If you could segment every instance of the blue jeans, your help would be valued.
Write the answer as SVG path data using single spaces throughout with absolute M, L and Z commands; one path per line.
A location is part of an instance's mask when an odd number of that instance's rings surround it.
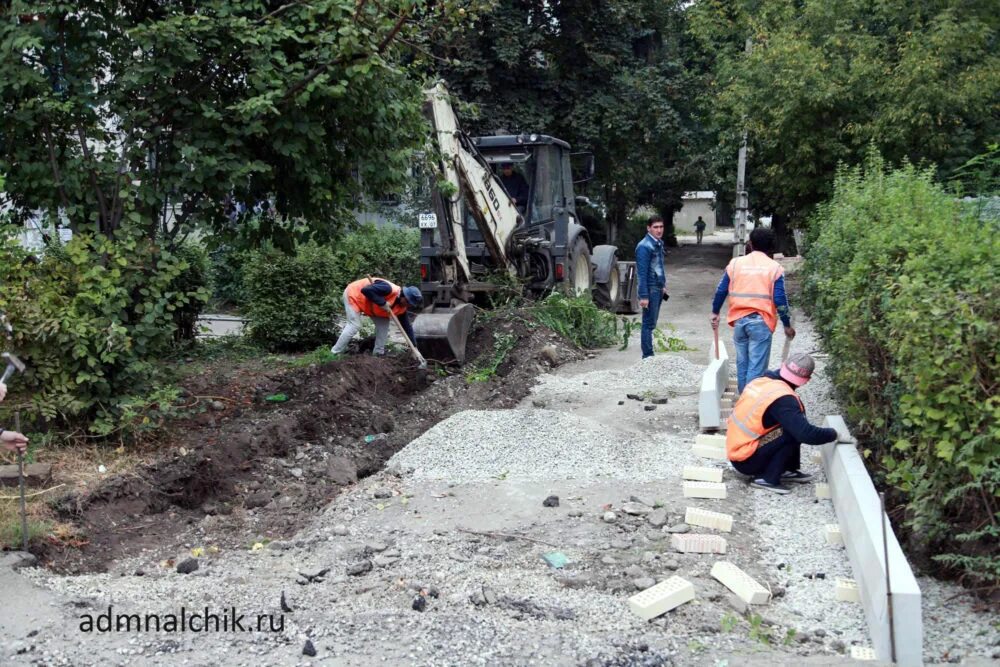
M 766 371 L 769 362 L 772 339 L 772 333 L 761 315 L 753 313 L 736 321 L 734 325 L 734 342 L 736 353 L 738 391 L 740 394 L 747 384 L 761 375 Z
M 780 483 L 782 474 L 787 471 L 794 472 L 800 468 L 800 443 L 786 434 L 782 434 L 775 440 L 759 447 L 751 456 L 744 461 L 738 462 L 731 462 L 734 469 L 743 474 L 765 479 L 768 483 L 776 485 Z
M 648 306 L 642 309 L 642 322 L 640 340 L 641 344 L 642 358 L 650 357 L 654 355 L 653 343 L 653 332 L 656 328 L 659 315 L 660 308 L 663 298 L 662 286 L 651 286 Z

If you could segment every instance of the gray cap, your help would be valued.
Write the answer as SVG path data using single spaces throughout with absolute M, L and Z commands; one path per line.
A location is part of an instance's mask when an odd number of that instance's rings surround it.
M 781 377 L 797 387 L 803 386 L 810 380 L 815 368 L 815 361 L 810 355 L 803 353 L 794 353 L 789 355 L 785 362 L 781 366 L 779 373 Z

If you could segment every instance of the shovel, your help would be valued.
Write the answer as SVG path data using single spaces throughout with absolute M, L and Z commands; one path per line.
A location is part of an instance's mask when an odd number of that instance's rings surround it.
M 427 362 L 411 340 L 410 339 L 398 318 L 389 305 L 386 309 L 388 312 L 389 316 L 395 323 L 414 356 L 419 363 L 419 368 L 426 369 L 428 366 Z M 374 283 L 373 278 L 369 275 L 367 277 L 370 283 Z
M 23 551 L 28 553 L 28 531 L 26 511 L 25 479 L 24 476 L 24 454 L 19 450 L 17 455 L 18 461 L 20 508 L 20 513 Z M 15 412 L 15 431 L 21 432 L 20 419 L 20 413 L 19 410 Z

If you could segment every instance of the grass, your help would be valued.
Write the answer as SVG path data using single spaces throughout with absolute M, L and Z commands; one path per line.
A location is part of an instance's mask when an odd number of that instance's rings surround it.
M 484 364 L 475 369 L 468 372 L 465 377 L 468 383 L 481 382 L 485 382 L 491 379 L 496 375 L 496 371 L 516 344 L 517 338 L 514 334 L 507 333 L 494 332 L 494 348 L 493 353 L 489 360 Z

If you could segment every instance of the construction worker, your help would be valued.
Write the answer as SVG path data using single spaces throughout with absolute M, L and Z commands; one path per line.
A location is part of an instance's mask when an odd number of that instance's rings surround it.
M 415 345 L 416 341 L 411 324 L 411 318 L 421 308 L 423 299 L 419 288 L 412 286 L 400 287 L 387 280 L 379 278 L 369 279 L 365 278 L 349 283 L 344 292 L 344 307 L 348 322 L 336 343 L 331 349 L 332 354 L 340 354 L 345 351 L 350 341 L 360 329 L 362 314 L 371 317 L 375 325 L 376 333 L 373 355 L 384 356 L 389 326 L 389 308 L 397 316 L 406 334 Z
M 796 333 L 790 322 L 789 308 L 784 286 L 783 269 L 773 258 L 774 236 L 769 228 L 759 227 L 751 232 L 749 244 L 751 252 L 730 261 L 717 287 L 712 307 L 711 326 L 718 330 L 721 309 L 725 298 L 729 298 L 728 324 L 734 329 L 733 339 L 736 350 L 738 392 L 742 392 L 748 383 L 763 374 L 769 362 L 773 332 L 780 316 L 786 337 L 793 339 Z
M 751 381 L 740 395 L 728 421 L 726 439 L 727 458 L 738 472 L 752 477 L 751 486 L 782 494 L 791 492 L 783 483 L 808 483 L 814 477 L 800 470 L 800 444 L 819 445 L 838 440 L 845 442 L 851 441 L 847 434 L 839 434 L 835 429 L 813 426 L 805 416 L 805 409 L 796 391 L 810 380 L 815 367 L 815 361 L 807 354 L 795 353 L 790 355 L 778 370 L 767 371 L 761 376 Z
M 637 245 L 635 251 L 639 304 L 642 309 L 642 319 L 640 337 L 641 352 L 644 359 L 654 355 L 653 344 L 653 332 L 656 328 L 661 304 L 667 298 L 664 259 L 664 249 L 662 239 L 665 227 L 663 218 L 655 214 L 647 221 L 647 234 Z
M 23 453 L 27 450 L 28 440 L 23 434 L 19 432 L 0 429 L 0 449 Z M 0 401 L 3 401 L 7 392 L 7 387 L 5 383 L 0 383 Z

